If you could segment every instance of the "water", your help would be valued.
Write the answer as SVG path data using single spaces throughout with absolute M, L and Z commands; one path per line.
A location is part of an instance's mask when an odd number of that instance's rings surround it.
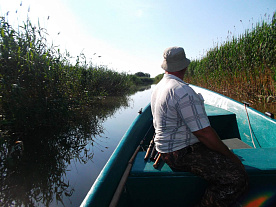
M 0 152 L 0 181 L 1 185 L 0 198 L 0 206 L 79 206 L 122 137 L 131 124 L 138 115 L 138 111 L 146 106 L 150 102 L 151 88 L 150 86 L 145 90 L 136 92 L 134 95 L 123 97 L 109 97 L 95 101 L 92 105 L 81 109 L 80 108 L 70 122 L 63 126 L 56 126 L 45 131 L 37 130 L 26 136 L 16 135 L 24 144 L 24 149 L 18 144 L 11 147 L 4 143 Z
M 85 164 L 81 164 L 77 162 L 72 163 L 66 170 L 71 170 L 65 174 L 67 178 L 71 184 L 74 187 L 75 191 L 70 198 L 70 200 L 68 199 L 63 200 L 66 206 L 79 206 L 84 198 L 107 161 L 119 142 L 122 137 L 130 125 L 138 115 L 138 111 L 146 106 L 150 101 L 151 88 L 142 92 L 138 92 L 130 97 L 129 103 L 129 107 L 121 107 L 114 115 L 110 117 L 103 123 L 104 133 L 97 137 L 101 141 L 99 146 L 96 148 L 94 148 L 94 156 L 92 161 Z M 102 137 L 106 138 L 103 140 L 100 138 Z

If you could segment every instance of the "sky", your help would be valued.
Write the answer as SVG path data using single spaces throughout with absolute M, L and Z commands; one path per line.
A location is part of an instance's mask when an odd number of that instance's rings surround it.
M 0 0 L 0 16 L 4 16 L 9 23 L 15 28 L 29 17 L 32 23 L 37 25 L 38 19 L 41 27 L 47 29 L 48 34 L 48 40 L 63 51 L 67 51 L 74 57 L 82 53 L 95 65 L 103 65 L 110 69 L 131 74 L 138 72 L 148 73 L 153 77 L 164 72 L 160 67 L 163 60 L 163 52 L 167 47 L 180 46 L 184 48 L 187 58 L 193 60 L 202 58 L 208 50 L 228 40 L 233 36 L 237 37 L 253 27 L 258 22 L 270 20 L 276 10 L 276 0 L 270 0 L 147 0 L 42 0 Z

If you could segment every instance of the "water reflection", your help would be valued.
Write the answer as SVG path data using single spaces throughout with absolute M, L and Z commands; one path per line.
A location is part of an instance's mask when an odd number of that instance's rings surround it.
M 52 124 L 51 128 L 35 130 L 28 134 L 13 134 L 9 136 L 2 134 L 1 141 L 1 157 L 0 180 L 1 184 L 0 201 L 2 206 L 38 206 L 38 204 L 48 206 L 54 201 L 59 205 L 64 205 L 63 201 L 66 197 L 70 199 L 75 190 L 65 176 L 67 167 L 73 159 L 80 163 L 85 163 L 93 159 L 94 153 L 90 148 L 96 147 L 103 151 L 106 147 L 101 145 L 97 137 L 104 132 L 102 124 L 106 119 L 114 114 L 119 108 L 128 106 L 129 102 L 129 97 L 124 97 L 98 98 L 89 106 L 77 109 L 68 122 L 61 126 L 56 126 Z M 16 139 L 20 141 L 15 143 Z M 9 142 L 8 140 L 14 140 Z

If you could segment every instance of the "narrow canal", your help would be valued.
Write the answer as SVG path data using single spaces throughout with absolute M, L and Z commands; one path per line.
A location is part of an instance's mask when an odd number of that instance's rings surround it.
M 68 166 L 67 170 L 69 170 L 66 174 L 67 179 L 70 181 L 70 185 L 74 188 L 74 192 L 71 197 L 63 199 L 65 206 L 79 206 L 86 195 L 90 189 L 93 183 L 97 177 L 119 142 L 122 137 L 128 128 L 134 120 L 138 115 L 138 111 L 146 106 L 150 102 L 151 88 L 142 91 L 136 92 L 134 95 L 130 96 L 128 102 L 128 106 L 122 106 L 111 116 L 106 119 L 102 124 L 103 130 L 104 132 L 95 137 L 96 143 L 94 148 L 91 148 L 94 154 L 93 159 L 85 164 L 76 161 L 72 161 L 71 165 Z M 106 101 L 115 101 L 112 98 Z M 56 206 L 54 202 L 52 206 Z
M 99 97 L 93 104 L 77 111 L 69 122 L 61 126 L 52 127 L 46 130 L 38 129 L 30 134 L 26 135 L 17 135 L 20 142 L 25 144 L 12 146 L 15 149 L 11 149 L 4 144 L 1 150 L 0 183 L 1 183 L 0 200 L 0 206 L 61 206 L 72 207 L 79 206 L 86 195 L 127 129 L 138 115 L 138 111 L 146 106 L 150 101 L 150 97 L 153 86 L 147 86 L 131 95 L 122 97 L 109 97 L 103 98 Z M 13 152 L 12 156 L 4 151 Z

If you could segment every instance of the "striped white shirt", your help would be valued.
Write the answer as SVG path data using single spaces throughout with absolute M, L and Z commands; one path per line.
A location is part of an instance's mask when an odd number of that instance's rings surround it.
M 151 98 L 151 106 L 153 118 L 153 124 L 155 128 L 155 142 L 157 151 L 164 153 L 172 152 L 193 144 L 199 142 L 196 136 L 192 132 L 208 127 L 210 125 L 204 106 L 204 100 L 201 94 L 197 94 L 189 85 L 174 75 L 169 74 L 165 74 L 163 78 L 156 86 L 153 91 Z

